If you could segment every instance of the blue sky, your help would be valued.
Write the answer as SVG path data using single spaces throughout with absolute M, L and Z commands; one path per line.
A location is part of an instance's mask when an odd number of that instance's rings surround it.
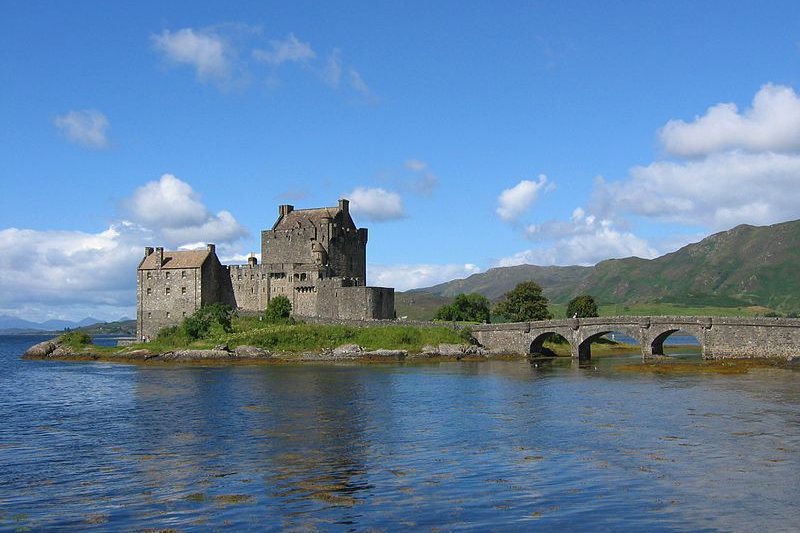
M 351 198 L 357 224 L 370 228 L 369 283 L 402 289 L 425 286 L 506 264 L 592 264 L 610 257 L 653 257 L 741 223 L 766 224 L 800 218 L 800 6 L 795 2 L 472 2 L 19 2 L 6 4 L 0 32 L 0 156 L 4 189 L 0 201 L 0 312 L 33 319 L 134 316 L 135 268 L 145 244 L 179 248 L 215 241 L 223 259 L 234 263 L 259 250 L 259 231 L 273 224 L 279 203 L 292 203 L 298 208 L 334 205 L 339 197 Z

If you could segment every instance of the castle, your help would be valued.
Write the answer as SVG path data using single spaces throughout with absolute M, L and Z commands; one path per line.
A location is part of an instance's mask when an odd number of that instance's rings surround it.
M 292 314 L 299 317 L 314 317 L 334 319 L 394 319 L 394 288 L 366 287 L 366 259 L 367 229 L 356 227 L 350 214 L 348 200 L 341 199 L 336 207 L 295 210 L 291 205 L 279 205 L 279 216 L 272 228 L 261 232 L 261 265 L 255 257 L 250 257 L 247 264 L 226 266 L 219 261 L 212 243 L 205 250 L 167 251 L 162 248 L 146 247 L 137 271 L 137 339 L 145 340 L 153 339 L 161 328 L 178 324 L 205 304 L 219 302 L 247 312 L 261 312 L 275 296 L 286 296 L 292 304 Z

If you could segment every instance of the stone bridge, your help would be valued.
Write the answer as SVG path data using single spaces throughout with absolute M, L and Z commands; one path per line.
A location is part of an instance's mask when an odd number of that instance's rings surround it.
M 693 336 L 700 342 L 703 359 L 730 358 L 777 357 L 789 359 L 800 359 L 800 320 L 777 318 L 739 318 L 660 316 L 625 316 L 555 320 L 499 324 L 482 324 L 471 327 L 473 335 L 481 345 L 499 353 L 528 355 L 541 353 L 544 342 L 554 333 L 563 336 L 570 344 L 572 357 L 582 360 L 591 359 L 591 343 L 608 333 L 619 332 L 639 341 L 644 358 L 662 355 L 664 342 L 670 335 L 680 331 Z

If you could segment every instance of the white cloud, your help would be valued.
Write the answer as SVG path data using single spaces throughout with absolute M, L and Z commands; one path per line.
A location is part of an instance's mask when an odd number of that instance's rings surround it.
M 410 159 L 405 162 L 405 167 L 410 170 L 416 172 L 422 172 L 427 170 L 428 166 L 426 162 L 420 160 L 414 159 Z
M 349 68 L 349 84 L 352 89 L 361 94 L 368 97 L 373 97 L 373 93 L 363 79 L 361 75 L 358 71 L 353 68 Z
M 54 124 L 68 140 L 75 143 L 88 148 L 100 149 L 108 147 L 107 131 L 110 126 L 110 122 L 104 114 L 95 110 L 80 110 L 78 111 L 71 111 L 64 115 L 55 118 Z
M 323 69 L 322 77 L 323 81 L 336 89 L 340 83 L 342 72 L 341 50 L 337 49 L 334 49 L 329 56 L 324 71 Z
M 195 30 L 191 28 L 185 28 L 172 32 L 166 29 L 159 35 L 151 35 L 151 40 L 156 50 L 164 54 L 166 58 L 175 63 L 186 64 L 195 68 L 197 77 L 202 80 L 213 79 L 224 79 L 230 76 L 232 61 L 231 57 L 232 51 L 225 41 L 219 35 L 209 30 Z
M 138 188 L 125 204 L 133 220 L 147 227 L 158 228 L 160 235 L 167 245 L 179 246 L 188 243 L 200 241 L 221 243 L 234 241 L 247 234 L 247 230 L 240 225 L 230 212 L 224 210 L 214 215 L 209 212 L 198 195 L 189 184 L 170 174 L 165 174 L 157 181 L 151 181 Z
M 498 205 L 496 212 L 501 219 L 507 222 L 514 222 L 529 208 L 538 197 L 539 193 L 548 186 L 548 180 L 546 175 L 541 174 L 537 181 L 523 180 L 513 187 L 502 191 L 498 198 Z
M 368 269 L 368 276 L 369 284 L 373 286 L 381 286 L 394 287 L 400 291 L 430 286 L 455 279 L 464 278 L 481 271 L 477 265 L 471 264 L 401 264 L 391 265 L 369 264 Z
M 218 243 L 218 254 L 224 258 L 237 258 L 236 241 L 246 233 L 230 213 L 225 210 L 212 216 L 190 185 L 170 175 L 164 175 L 160 180 L 148 183 L 137 189 L 125 204 L 133 220 L 115 222 L 103 231 L 96 233 L 73 231 L 45 231 L 11 228 L 0 230 L 0 313 L 40 320 L 51 318 L 79 319 L 89 316 L 107 320 L 115 320 L 123 316 L 135 317 L 135 269 L 142 256 L 144 245 L 189 249 L 203 246 L 209 242 Z
M 588 214 L 580 207 L 573 211 L 570 221 L 566 222 L 556 221 L 526 228 L 526 234 L 531 240 L 552 242 L 552 244 L 522 251 L 509 257 L 503 258 L 497 262 L 498 266 L 510 266 L 520 264 L 555 265 L 592 265 L 604 259 L 629 257 L 654 258 L 659 253 L 644 240 L 629 232 L 618 229 L 610 219 L 601 219 L 594 215 Z
M 655 219 L 691 225 L 699 225 L 714 229 L 726 229 L 741 223 L 768 224 L 800 217 L 800 156 L 791 154 L 727 152 L 688 162 L 655 162 L 647 166 L 631 168 L 628 179 L 611 183 L 600 182 L 595 193 L 595 202 L 607 211 L 623 211 Z
M 253 56 L 257 59 L 264 62 L 275 65 L 279 65 L 285 62 L 294 62 L 307 61 L 315 58 L 316 54 L 309 44 L 298 40 L 292 32 L 283 40 L 271 40 L 270 44 L 272 48 L 270 51 L 257 49 L 253 51 Z
M 439 183 L 437 176 L 430 171 L 426 162 L 415 159 L 410 159 L 405 162 L 405 166 L 408 170 L 412 171 L 415 175 L 408 183 L 409 188 L 414 192 L 423 196 L 430 196 Z
M 800 99 L 792 88 L 780 85 L 766 84 L 754 96 L 751 107 L 743 113 L 739 113 L 737 106 L 732 103 L 721 103 L 709 108 L 705 114 L 688 123 L 682 120 L 671 120 L 659 131 L 659 138 L 666 151 L 672 154 L 685 157 L 703 156 L 723 151 L 738 149 L 756 152 L 770 151 L 785 152 L 795 152 L 800 150 Z
M 78 319 L 91 315 L 101 319 L 114 320 L 124 315 L 133 316 L 135 295 L 135 268 L 142 254 L 141 244 L 151 233 L 135 226 L 120 223 L 112 225 L 106 230 L 95 234 L 73 231 L 42 231 L 12 228 L 0 230 L 0 313 L 17 315 L 36 320 L 60 317 Z
M 399 219 L 405 216 L 402 199 L 399 194 L 387 191 L 381 188 L 370 188 L 358 187 L 349 194 L 344 196 L 351 201 L 351 211 L 356 215 L 372 221 L 383 221 Z

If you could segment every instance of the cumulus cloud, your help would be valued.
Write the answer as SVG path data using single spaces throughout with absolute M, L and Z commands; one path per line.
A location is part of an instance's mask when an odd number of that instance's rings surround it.
M 344 196 L 351 201 L 351 211 L 356 215 L 372 221 L 384 221 L 400 219 L 405 217 L 403 202 L 399 194 L 387 191 L 381 188 L 372 188 L 358 187 L 349 194 Z
M 88 148 L 99 149 L 107 148 L 109 144 L 107 137 L 107 131 L 110 126 L 110 122 L 104 114 L 95 110 L 79 110 L 77 111 L 71 111 L 64 115 L 55 118 L 54 124 L 65 137 L 70 141 Z
M 497 266 L 511 266 L 521 264 L 554 265 L 592 265 L 607 258 L 621 258 L 633 256 L 644 258 L 654 258 L 659 253 L 644 240 L 630 232 L 619 230 L 611 220 L 589 215 L 581 208 L 576 208 L 569 222 L 553 222 L 538 226 L 528 226 L 527 231 L 528 237 L 533 240 L 552 241 L 550 245 L 525 250 L 497 261 Z
M 778 85 L 766 84 L 755 94 L 750 108 L 740 113 L 735 103 L 721 103 L 709 108 L 705 114 L 688 123 L 682 120 L 671 120 L 659 131 L 659 139 L 668 153 L 684 157 L 696 157 L 736 149 L 757 152 L 773 151 L 780 152 L 795 152 L 800 150 L 800 99 L 792 88 Z
M 498 198 L 498 205 L 496 212 L 503 221 L 510 222 L 515 222 L 537 199 L 541 191 L 545 189 L 549 184 L 547 176 L 543 174 L 540 174 L 537 181 L 523 180 L 513 187 L 502 191 Z
M 309 43 L 303 42 L 297 39 L 292 32 L 283 40 L 270 40 L 271 50 L 263 50 L 257 49 L 253 51 L 253 56 L 258 60 L 274 65 L 279 65 L 286 62 L 300 62 L 314 59 L 316 55 Z
M 151 233 L 134 225 L 118 223 L 97 234 L 73 231 L 42 231 L 12 228 L 0 230 L 0 313 L 17 315 L 36 320 L 60 317 L 78 319 L 91 315 L 102 319 L 115 320 L 125 315 L 133 317 L 135 296 L 135 268 L 142 253 L 141 244 Z
M 632 168 L 628 179 L 611 183 L 600 182 L 595 193 L 596 201 L 608 210 L 618 209 L 651 218 L 693 225 L 700 225 L 715 229 L 725 229 L 740 223 L 767 224 L 800 217 L 800 156 L 792 154 L 727 152 L 688 162 L 655 162 L 647 166 Z
M 0 229 L 0 313 L 40 320 L 51 318 L 79 319 L 89 316 L 114 321 L 123 316 L 135 317 L 135 269 L 142 256 L 144 245 L 163 245 L 169 248 L 191 249 L 215 241 L 220 257 L 237 257 L 236 242 L 246 232 L 227 210 L 212 216 L 191 186 L 171 175 L 163 175 L 160 180 L 147 183 L 135 191 L 124 204 L 130 216 L 130 220 L 118 220 L 102 231 L 95 233 L 75 231 L 47 231 L 12 228 Z
M 167 244 L 179 246 L 191 242 L 201 241 L 210 242 L 230 242 L 246 235 L 247 231 L 236 220 L 230 212 L 223 210 L 215 215 L 209 212 L 198 195 L 189 184 L 170 174 L 165 174 L 157 181 L 151 181 L 138 188 L 125 204 L 133 220 L 147 227 L 158 228 L 160 234 Z
M 232 50 L 223 38 L 210 30 L 196 30 L 189 27 L 175 31 L 165 30 L 160 34 L 150 36 L 154 48 L 165 56 L 169 61 L 194 67 L 197 77 L 202 80 L 213 79 L 224 79 L 230 76 L 232 65 Z
M 370 264 L 368 268 L 368 277 L 370 285 L 393 287 L 400 291 L 431 286 L 454 279 L 463 278 L 482 271 L 477 265 L 471 264 L 400 264 L 392 265 Z

